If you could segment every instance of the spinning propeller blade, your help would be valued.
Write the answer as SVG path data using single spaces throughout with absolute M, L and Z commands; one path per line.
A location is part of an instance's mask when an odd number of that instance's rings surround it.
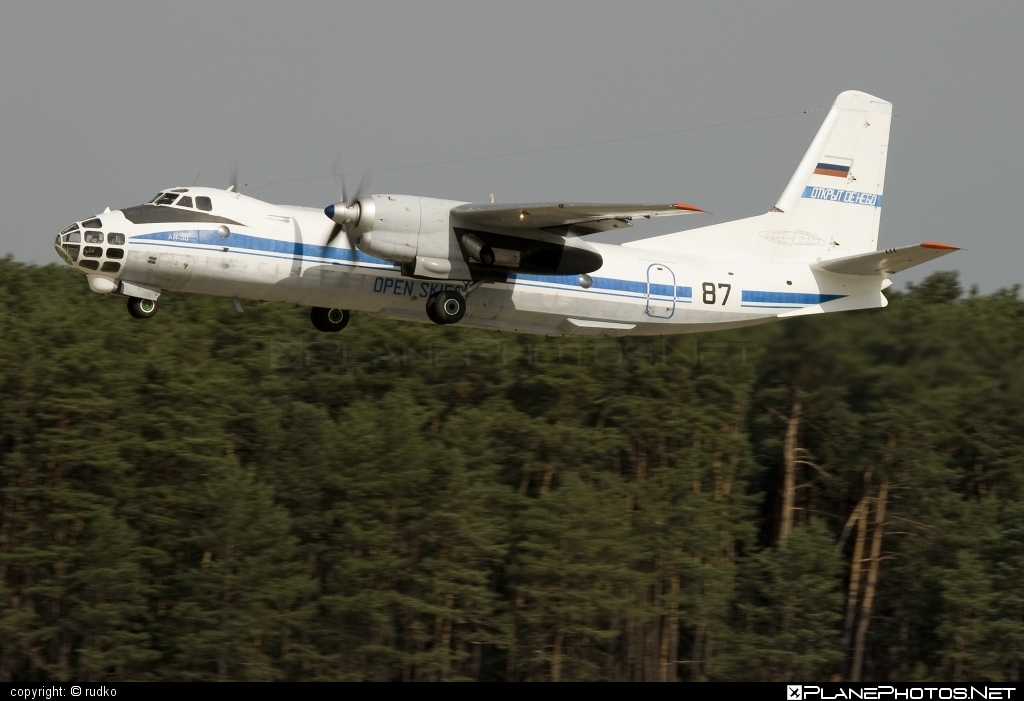
M 337 158 L 334 165 L 334 172 L 335 178 L 339 185 L 340 199 L 338 203 L 330 205 L 324 210 L 326 216 L 335 222 L 328 237 L 326 245 L 330 246 L 340 233 L 345 232 L 351 246 L 355 249 L 355 242 L 351 237 L 352 230 L 358 225 L 361 214 L 359 199 L 362 195 L 365 187 L 368 183 L 366 170 L 362 174 L 359 183 L 351 197 L 348 197 L 344 174 L 339 165 Z

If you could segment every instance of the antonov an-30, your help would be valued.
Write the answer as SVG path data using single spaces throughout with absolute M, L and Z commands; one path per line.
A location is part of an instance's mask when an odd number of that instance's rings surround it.
M 138 319 L 154 316 L 162 290 L 230 297 L 241 312 L 241 300 L 274 301 L 310 306 L 313 326 L 328 333 L 344 329 L 352 311 L 400 319 L 551 335 L 598 336 L 660 335 L 737 327 L 806 314 L 884 307 L 889 275 L 960 249 L 934 242 L 876 251 L 892 104 L 862 92 L 846 91 L 838 97 L 774 208 L 763 215 L 617 245 L 588 243 L 588 234 L 629 227 L 632 220 L 702 211 L 688 204 L 502 203 L 477 204 L 407 195 L 357 195 L 322 209 L 270 204 L 233 191 L 198 187 L 170 188 L 142 205 L 106 212 L 71 225 L 58 235 L 55 248 L 65 261 L 86 275 L 93 292 L 126 298 L 129 312 Z

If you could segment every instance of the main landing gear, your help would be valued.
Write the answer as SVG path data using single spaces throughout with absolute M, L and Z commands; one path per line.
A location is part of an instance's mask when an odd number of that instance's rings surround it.
M 324 332 L 336 332 L 340 331 L 346 327 L 350 319 L 350 315 L 349 311 L 334 308 L 330 309 L 313 307 L 310 316 L 314 327 L 318 330 Z
M 442 325 L 453 324 L 461 320 L 465 314 L 466 308 L 466 297 L 460 290 L 442 290 L 429 296 L 426 303 L 426 311 L 428 318 L 436 324 Z
M 436 324 L 443 325 L 458 323 L 464 316 L 466 311 L 466 300 L 483 282 L 479 281 L 465 284 L 461 289 L 449 289 L 439 291 L 429 296 L 426 303 L 426 311 L 428 318 Z
M 135 297 L 129 297 L 127 304 L 128 310 L 132 317 L 139 319 L 148 319 L 156 314 L 158 307 L 156 300 L 147 299 L 143 299 Z

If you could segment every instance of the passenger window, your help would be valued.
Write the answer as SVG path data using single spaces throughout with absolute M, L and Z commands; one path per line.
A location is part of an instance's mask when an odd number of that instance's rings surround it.
M 97 270 L 99 265 L 98 261 L 92 260 L 84 260 L 79 263 L 80 267 L 92 270 Z
M 102 248 L 93 246 L 86 246 L 83 251 L 83 254 L 85 257 L 98 258 L 102 256 Z
M 79 254 L 80 250 L 80 246 L 76 245 L 71 245 L 65 244 L 63 247 L 64 249 L 71 258 L 73 262 L 77 261 Z
M 72 243 L 81 243 L 81 234 L 77 231 L 72 233 L 64 235 L 64 241 Z
M 104 238 L 102 232 L 92 231 L 86 231 L 85 234 L 85 243 L 103 243 Z
M 107 243 L 114 245 L 123 245 L 125 242 L 125 238 L 123 234 L 117 233 L 107 233 Z
M 106 257 L 112 259 L 122 259 L 124 256 L 124 250 L 117 248 L 109 248 L 106 253 Z
M 114 262 L 104 262 L 101 268 L 101 272 L 110 272 L 114 273 L 118 272 L 120 267 L 120 263 Z
M 178 195 L 170 193 L 165 194 L 156 201 L 155 204 L 160 205 L 170 205 L 177 199 Z
M 87 221 L 83 222 L 82 226 L 85 228 L 100 228 L 101 224 L 100 219 L 94 218 Z
M 178 206 L 183 207 L 187 207 L 192 208 L 192 198 L 188 196 L 183 196 L 177 203 Z
M 210 197 L 200 196 L 195 198 L 196 208 L 205 211 L 212 211 L 212 203 Z

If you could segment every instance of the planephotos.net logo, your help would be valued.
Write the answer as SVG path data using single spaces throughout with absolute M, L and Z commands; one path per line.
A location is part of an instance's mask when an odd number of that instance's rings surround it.
M 883 701 L 921 700 L 936 701 L 973 701 L 979 699 L 983 700 L 1010 701 L 1016 698 L 1014 694 L 1016 687 L 961 686 L 932 686 L 923 684 L 917 685 L 879 686 L 831 684 L 825 687 L 813 685 L 787 684 L 786 701 L 830 701 L 834 700 Z

